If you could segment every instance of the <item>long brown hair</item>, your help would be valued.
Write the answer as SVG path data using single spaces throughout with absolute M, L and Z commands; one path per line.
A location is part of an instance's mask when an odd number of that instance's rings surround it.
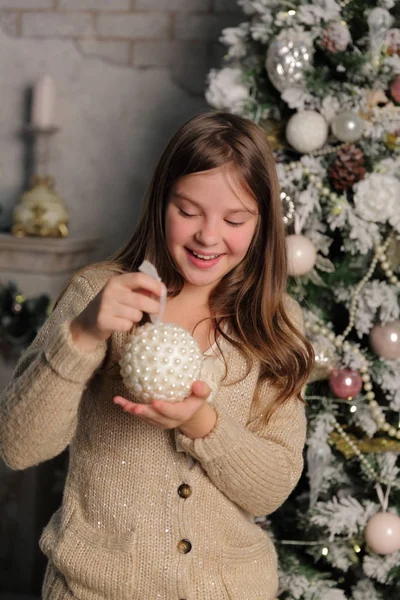
M 285 296 L 287 272 L 284 225 L 274 158 L 265 133 L 252 121 L 233 114 L 215 111 L 201 114 L 186 122 L 173 137 L 160 158 L 147 192 L 137 228 L 131 239 L 106 264 L 127 271 L 136 271 L 145 258 L 154 264 L 170 294 L 177 295 L 183 287 L 183 279 L 176 267 L 167 248 L 165 233 L 165 213 L 173 186 L 180 177 L 230 164 L 235 167 L 242 183 L 257 202 L 259 213 L 258 225 L 245 258 L 217 284 L 209 299 L 211 313 L 217 333 L 226 338 L 245 355 L 249 370 L 254 356 L 260 361 L 259 385 L 267 380 L 276 385 L 279 391 L 274 407 L 295 394 L 299 397 L 312 365 L 313 356 L 312 347 L 295 325 L 287 312 Z M 222 327 L 228 322 L 229 328 Z

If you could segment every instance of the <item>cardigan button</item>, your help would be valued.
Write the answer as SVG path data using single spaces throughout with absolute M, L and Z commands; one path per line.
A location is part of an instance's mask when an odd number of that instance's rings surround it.
M 177 547 L 178 551 L 182 554 L 186 554 L 190 552 L 192 548 L 192 545 L 190 541 L 186 539 L 182 539 L 178 542 Z
M 182 483 L 178 488 L 178 495 L 182 498 L 186 499 L 190 497 L 192 493 L 192 489 L 191 489 L 190 485 L 186 484 L 187 483 Z

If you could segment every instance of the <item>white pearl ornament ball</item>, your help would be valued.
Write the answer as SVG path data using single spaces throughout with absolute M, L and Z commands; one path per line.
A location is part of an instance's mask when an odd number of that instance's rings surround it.
M 289 120 L 286 127 L 286 138 L 290 145 L 299 152 L 305 154 L 319 149 L 323 147 L 328 137 L 328 125 L 323 116 L 319 113 L 315 111 L 301 111 L 293 115 Z
M 364 536 L 367 543 L 371 550 L 382 555 L 390 554 L 399 550 L 400 550 L 400 517 L 394 514 L 387 512 L 380 512 L 373 516 L 368 522 L 365 529 Z
M 386 324 L 378 324 L 374 326 L 370 333 L 370 344 L 375 353 L 380 357 L 387 359 L 400 359 L 400 320 L 386 323 Z
M 350 143 L 354 142 L 361 138 L 363 133 L 364 127 L 363 120 L 355 113 L 351 111 L 345 111 L 335 116 L 331 123 L 332 134 L 339 140 L 343 142 Z
M 132 391 L 136 400 L 145 404 L 154 400 L 181 401 L 190 395 L 193 383 L 199 378 L 202 362 L 202 356 L 196 341 L 187 330 L 172 323 L 166 323 L 154 324 L 148 323 L 136 329 L 125 347 L 125 352 L 120 361 L 121 374 L 126 387 Z
M 315 264 L 317 255 L 316 249 L 310 240 L 302 235 L 293 234 L 286 237 L 287 258 L 288 266 L 288 274 L 291 276 L 301 276 L 311 271 Z

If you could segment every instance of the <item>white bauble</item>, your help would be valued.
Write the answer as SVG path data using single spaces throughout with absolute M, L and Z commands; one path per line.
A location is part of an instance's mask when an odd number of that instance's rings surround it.
M 371 329 L 369 340 L 370 340 L 370 344 L 374 352 L 380 357 L 391 360 L 395 360 L 400 359 L 400 319 L 383 324 L 377 324 Z
M 355 113 L 351 111 L 345 111 L 340 113 L 333 118 L 331 125 L 332 132 L 335 137 L 342 142 L 351 143 L 356 141 L 362 137 L 364 126 L 363 120 Z
M 202 364 L 202 356 L 196 341 L 187 330 L 172 323 L 161 323 L 157 325 L 149 323 L 136 329 L 125 347 L 125 352 L 120 361 L 121 373 L 125 385 L 133 392 L 135 399 L 143 403 L 147 403 L 153 400 L 182 401 L 190 394 L 193 383 L 199 376 Z
M 286 237 L 287 258 L 288 266 L 288 274 L 291 276 L 301 276 L 311 271 L 315 264 L 316 260 L 316 248 L 309 239 L 301 235 L 292 234 Z
M 386 555 L 400 550 L 400 517 L 394 514 L 387 512 L 381 512 L 373 516 L 367 523 L 364 534 L 367 543 L 371 550 L 372 550 L 378 554 Z
M 312 152 L 323 147 L 328 137 L 328 125 L 323 116 L 319 113 L 315 111 L 301 111 L 293 115 L 289 120 L 286 127 L 286 137 L 291 146 L 299 152 L 304 154 Z

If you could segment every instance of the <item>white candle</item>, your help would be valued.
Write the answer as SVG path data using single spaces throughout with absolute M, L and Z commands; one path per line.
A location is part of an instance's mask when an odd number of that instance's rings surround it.
M 45 75 L 37 81 L 34 87 L 33 94 L 33 99 L 31 119 L 31 125 L 42 129 L 54 126 L 54 119 L 55 97 L 56 95 L 54 81 L 49 75 Z

